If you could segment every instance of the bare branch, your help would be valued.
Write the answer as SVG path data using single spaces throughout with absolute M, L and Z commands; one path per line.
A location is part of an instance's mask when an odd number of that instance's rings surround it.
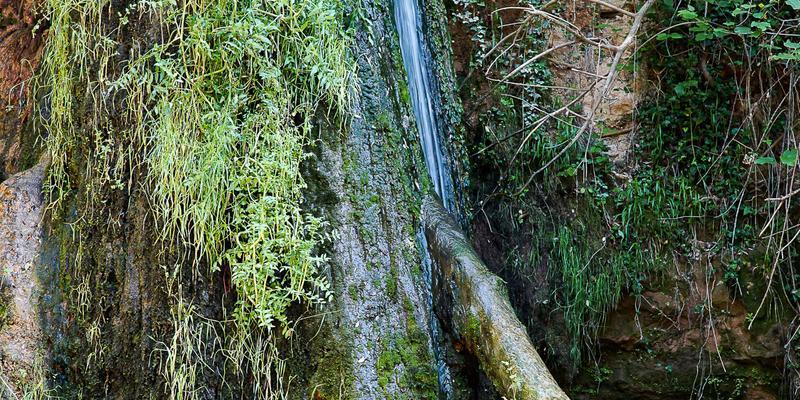
M 589 1 L 610 9 L 635 19 L 636 15 L 636 14 L 601 0 L 589 0 Z
M 505 81 L 511 78 L 531 64 L 553 52 L 566 47 L 570 46 L 576 43 L 575 41 L 570 41 L 568 42 L 562 43 L 552 47 L 545 51 L 540 53 L 526 61 L 511 72 L 506 75 L 502 80 Z
M 635 40 L 645 15 L 653 4 L 655 0 L 647 0 L 639 10 L 629 31 L 622 43 L 618 46 L 614 46 L 615 50 L 615 54 L 603 86 L 598 95 L 594 97 L 593 103 L 585 120 L 578 131 L 568 144 L 563 147 L 555 156 L 532 174 L 518 192 L 518 194 L 525 190 L 532 181 L 534 177 L 542 172 L 549 167 L 558 159 L 566 153 L 582 136 L 591 126 L 598 108 L 608 93 L 617 75 L 617 68 L 625 53 Z

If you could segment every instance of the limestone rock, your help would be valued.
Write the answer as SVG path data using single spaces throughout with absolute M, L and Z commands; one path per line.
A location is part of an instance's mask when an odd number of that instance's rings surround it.
M 26 377 L 31 377 L 41 350 L 41 337 L 37 307 L 35 299 L 37 289 L 36 268 L 41 243 L 43 202 L 41 190 L 46 163 L 42 162 L 33 168 L 15 175 L 0 184 L 0 271 L 2 275 L 2 305 L 0 311 L 2 322 L 0 329 L 0 371 L 4 380 L 18 392 Z

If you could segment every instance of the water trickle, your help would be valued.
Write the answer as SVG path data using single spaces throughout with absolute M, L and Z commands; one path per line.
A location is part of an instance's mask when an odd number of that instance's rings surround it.
M 427 297 L 429 313 L 429 324 L 431 333 L 432 347 L 436 364 L 439 386 L 442 398 L 448 400 L 453 399 L 453 382 L 450 370 L 444 358 L 444 336 L 433 306 L 432 283 L 432 271 L 433 263 L 430 255 L 428 251 L 428 243 L 424 232 L 424 228 L 419 228 L 417 234 L 417 238 L 418 242 L 423 249 L 422 254 L 423 272 L 426 278 L 426 282 L 428 286 L 428 295 Z
M 435 189 L 448 211 L 453 212 L 455 208 L 453 185 L 440 140 L 439 126 L 437 122 L 433 100 L 432 76 L 428 67 L 421 21 L 421 17 L 417 0 L 394 0 L 395 23 L 397 27 L 404 66 L 408 77 L 408 85 L 410 97 L 426 165 Z M 432 263 L 424 233 L 420 228 L 417 239 L 422 249 L 424 273 L 428 287 L 429 324 L 431 331 L 432 345 L 437 368 L 440 391 L 444 399 L 452 399 L 453 395 L 451 374 L 445 361 L 443 352 L 444 340 L 440 326 L 433 307 L 432 282 Z
M 435 191 L 441 198 L 446 208 L 452 212 L 454 208 L 453 184 L 440 141 L 440 134 L 433 101 L 434 89 L 425 51 L 425 44 L 422 30 L 421 17 L 417 0 L 394 0 L 394 7 L 395 20 L 399 36 L 403 61 L 408 78 L 408 85 L 410 97 L 426 165 L 434 185 Z

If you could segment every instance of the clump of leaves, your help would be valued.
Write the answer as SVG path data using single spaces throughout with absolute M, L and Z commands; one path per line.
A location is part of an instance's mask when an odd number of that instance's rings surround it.
M 235 314 L 240 322 L 271 328 L 278 322 L 286 326 L 285 310 L 292 301 L 320 302 L 328 296 L 328 286 L 316 273 L 326 258 L 313 255 L 314 248 L 324 239 L 323 221 L 304 213 L 301 207 L 303 183 L 299 167 L 305 155 L 312 115 L 320 104 L 329 104 L 332 113 L 347 113 L 352 70 L 346 57 L 349 41 L 340 26 L 336 2 L 258 1 L 212 2 L 189 11 L 184 33 L 176 31 L 177 55 L 167 58 L 145 55 L 157 60 L 152 75 L 164 78 L 153 87 L 156 95 L 149 161 L 155 203 L 165 222 L 165 235 L 192 243 L 198 253 L 206 257 L 214 271 L 223 265 L 230 266 L 232 281 L 239 299 Z M 131 85 L 150 79 L 146 71 L 131 69 Z M 186 17 L 182 12 L 167 15 L 168 23 L 178 23 Z
M 73 89 L 77 82 L 87 81 L 92 89 L 102 87 L 112 93 L 125 93 L 131 103 L 144 99 L 150 106 L 143 112 L 135 105 L 130 116 L 140 137 L 132 137 L 149 148 L 146 158 L 155 207 L 163 221 L 163 239 L 179 239 L 195 248 L 197 260 L 206 260 L 214 270 L 229 265 L 239 297 L 238 318 L 271 329 L 277 320 L 285 323 L 284 309 L 294 300 L 322 301 L 328 294 L 326 285 L 315 273 L 325 258 L 311 254 L 323 237 L 324 222 L 301 211 L 303 183 L 298 166 L 305 156 L 312 116 L 320 104 L 328 104 L 329 115 L 345 117 L 350 101 L 352 70 L 348 55 L 349 37 L 339 23 L 341 8 L 337 1 L 266 1 L 252 0 L 148 4 L 147 11 L 160 13 L 165 25 L 175 27 L 166 43 L 132 58 L 122 75 L 96 83 L 89 75 L 109 67 L 98 59 L 96 49 L 110 47 L 100 28 L 84 25 L 86 21 L 102 25 L 100 11 L 108 5 L 80 0 L 51 0 L 49 10 L 52 26 L 43 76 L 50 91 L 47 148 L 53 162 L 49 174 L 51 199 L 56 203 L 69 188 L 68 156 L 79 138 L 75 130 Z M 94 52 L 84 51 L 86 43 L 95 43 Z M 72 20 L 80 11 L 85 20 Z M 102 151 L 103 145 L 94 147 L 95 153 Z M 98 111 L 97 119 L 109 118 Z M 86 41 L 73 43 L 76 36 Z
M 800 26 L 795 18 L 800 4 L 782 0 L 756 4 L 738 0 L 708 2 L 664 3 L 658 12 L 661 19 L 671 21 L 642 51 L 651 70 L 663 71 L 659 79 L 662 92 L 640 109 L 640 119 L 646 132 L 653 132 L 642 141 L 643 156 L 665 177 L 675 176 L 683 179 L 707 199 L 709 221 L 715 221 L 722 234 L 719 238 L 734 257 L 752 248 L 759 230 L 768 234 L 786 229 L 779 240 L 768 240 L 769 244 L 786 249 L 792 235 L 786 236 L 792 224 L 776 213 L 775 206 L 784 207 L 768 199 L 782 197 L 793 190 L 790 183 L 796 171 L 797 149 L 795 134 L 797 105 L 795 92 L 800 60 L 793 54 L 800 44 L 795 42 Z

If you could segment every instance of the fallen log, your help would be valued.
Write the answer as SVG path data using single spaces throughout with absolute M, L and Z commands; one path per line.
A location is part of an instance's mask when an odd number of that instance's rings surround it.
M 532 344 L 524 327 L 512 309 L 504 282 L 490 271 L 477 255 L 451 216 L 434 196 L 426 196 L 422 206 L 422 217 L 430 253 L 439 269 L 433 271 L 435 283 L 434 289 L 436 297 L 446 296 L 449 307 L 449 321 L 445 321 L 479 362 L 482 369 L 492 381 L 498 391 L 509 400 L 569 400 L 567 396 L 556 382 Z

